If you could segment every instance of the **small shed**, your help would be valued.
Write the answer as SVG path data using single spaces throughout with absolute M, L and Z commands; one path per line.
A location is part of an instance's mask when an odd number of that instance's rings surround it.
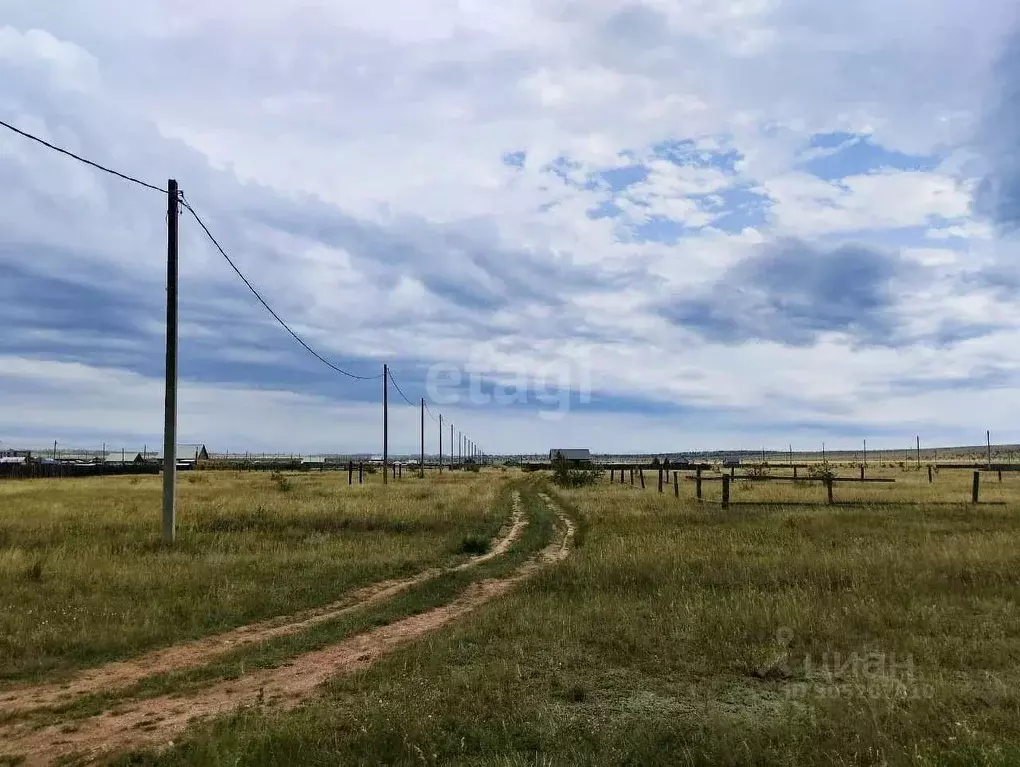
M 726 468 L 732 467 L 736 467 L 741 465 L 741 458 L 736 456 L 731 456 L 723 458 L 722 466 Z
M 551 449 L 549 455 L 549 460 L 553 461 L 561 459 L 571 463 L 582 463 L 591 461 L 590 449 Z

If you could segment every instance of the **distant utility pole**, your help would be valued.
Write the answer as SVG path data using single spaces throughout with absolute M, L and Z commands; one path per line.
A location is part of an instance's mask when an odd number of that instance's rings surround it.
M 987 457 L 987 467 L 990 471 L 991 467 L 991 458 L 990 435 L 990 430 L 986 430 Z
M 425 399 L 421 397 L 421 446 L 420 469 L 420 475 L 422 479 L 424 479 L 425 473 Z
M 388 484 L 387 470 L 388 462 L 388 365 L 384 363 L 383 370 L 383 485 Z
M 441 475 L 442 470 L 443 460 L 443 449 L 442 445 L 443 435 L 443 430 L 442 414 L 439 415 L 439 465 L 438 470 Z
M 53 458 L 55 461 L 57 454 L 57 445 L 58 443 L 55 439 L 54 443 L 53 452 Z
M 920 451 L 919 434 L 916 438 L 916 463 L 918 468 L 920 468 L 921 459 L 920 458 Z
M 454 424 L 451 423 L 450 428 L 451 435 L 450 439 L 451 459 L 451 467 L 455 460 L 454 434 Z
M 178 331 L 178 244 L 179 194 L 177 181 L 171 178 L 168 182 L 168 208 L 166 328 L 165 373 L 164 442 L 163 489 L 163 514 L 162 525 L 164 542 L 169 544 L 175 541 L 175 502 L 176 466 Z
M 863 464 L 866 468 L 867 464 L 867 443 L 865 438 L 863 441 Z

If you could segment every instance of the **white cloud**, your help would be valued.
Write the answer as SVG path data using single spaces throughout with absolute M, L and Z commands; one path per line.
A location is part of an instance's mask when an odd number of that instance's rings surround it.
M 966 218 L 970 212 L 971 193 L 967 186 L 952 178 L 933 173 L 906 171 L 886 171 L 877 173 L 844 177 L 837 182 L 828 182 L 804 172 L 794 172 L 764 181 L 763 188 L 773 201 L 771 211 L 777 231 L 796 236 L 815 236 L 835 233 L 926 226 L 934 216 L 952 219 Z
M 889 229 L 925 228 L 904 256 L 932 271 L 933 283 L 904 294 L 900 311 L 905 331 L 933 334 L 941 322 L 1014 326 L 1011 304 L 983 292 L 959 292 L 962 268 L 993 258 L 978 249 L 993 233 L 971 215 L 972 171 L 960 153 L 980 105 L 982 77 L 1008 21 L 1010 3 L 992 0 L 976 15 L 948 0 L 823 4 L 799 0 L 596 2 L 329 2 L 97 2 L 85 7 L 0 1 L 0 77 L 13 85 L 0 96 L 0 114 L 47 138 L 160 183 L 173 174 L 242 267 L 295 327 L 332 354 L 463 361 L 484 342 L 488 366 L 532 371 L 552 360 L 591 357 L 594 384 L 614 395 L 756 411 L 750 422 L 771 418 L 877 418 L 874 392 L 896 380 L 951 367 L 961 376 L 990 363 L 1011 371 L 1011 356 L 966 340 L 944 364 L 923 348 L 852 348 L 835 336 L 808 350 L 763 344 L 731 348 L 703 342 L 689 329 L 670 326 L 653 307 L 710 283 L 763 242 L 781 235 L 828 238 L 862 234 L 881 244 Z M 164 227 L 162 203 L 7 135 L 0 135 L 0 246 L 35 253 L 26 267 L 127 291 L 138 287 L 160 303 Z M 812 132 L 867 131 L 886 148 L 947 157 L 936 171 L 859 173 L 831 183 L 794 169 Z M 708 228 L 673 245 L 629 241 L 621 232 L 662 216 L 695 228 L 712 224 L 718 211 L 704 198 L 740 184 L 770 195 L 769 220 L 736 234 Z M 191 221 L 184 221 L 182 264 L 193 297 L 232 291 L 215 308 L 231 317 L 247 298 Z M 655 142 L 680 138 L 743 154 L 734 171 L 666 162 L 650 151 Z M 237 412 L 218 388 L 192 403 L 226 439 L 260 439 L 259 434 L 231 431 Z M 882 418 L 956 423 L 935 394 L 899 400 L 901 414 L 882 408 Z M 646 163 L 650 176 L 617 196 L 590 182 L 594 174 L 633 162 Z M 338 405 L 285 399 L 250 404 L 289 413 Z M 66 417 L 83 429 L 99 410 L 80 398 Z M 610 200 L 624 211 L 620 219 L 592 219 L 587 213 Z M 577 164 L 563 181 L 545 167 L 562 156 Z M 224 357 L 265 362 L 268 351 L 237 349 Z M 522 169 L 507 167 L 501 158 L 513 150 L 527 153 Z M 323 419 L 308 419 L 302 438 L 318 441 Z M 501 414 L 492 429 L 518 433 Z M 195 338 L 212 319 L 194 318 Z

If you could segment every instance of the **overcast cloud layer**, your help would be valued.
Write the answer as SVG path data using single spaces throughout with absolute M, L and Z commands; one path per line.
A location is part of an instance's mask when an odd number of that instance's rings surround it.
M 436 365 L 479 377 L 433 407 L 491 452 L 541 452 L 556 444 L 617 452 L 749 447 L 888 446 L 981 442 L 987 427 L 998 442 L 1020 442 L 1020 246 L 1020 36 L 1011 0 L 984 0 L 978 9 L 947 0 L 690 0 L 285 2 L 281 0 L 33 2 L 0 1 L 0 119 L 160 186 L 172 176 L 236 262 L 295 329 L 339 366 L 372 376 L 388 361 L 408 399 L 433 398 Z M 0 131 L 0 445 L 157 444 L 161 430 L 166 200 Z M 379 451 L 381 383 L 343 379 L 306 354 L 257 304 L 188 215 L 181 219 L 181 436 L 218 450 Z M 394 393 L 394 449 L 416 450 L 418 414 Z

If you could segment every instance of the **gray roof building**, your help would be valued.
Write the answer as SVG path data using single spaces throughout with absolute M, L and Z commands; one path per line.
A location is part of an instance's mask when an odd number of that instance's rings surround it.
M 549 455 L 549 459 L 554 461 L 557 457 L 569 461 L 587 461 L 591 460 L 590 449 L 551 449 Z
M 204 444 L 198 443 L 181 443 L 176 446 L 176 457 L 178 461 L 189 461 L 208 460 L 209 456 L 208 452 Z

